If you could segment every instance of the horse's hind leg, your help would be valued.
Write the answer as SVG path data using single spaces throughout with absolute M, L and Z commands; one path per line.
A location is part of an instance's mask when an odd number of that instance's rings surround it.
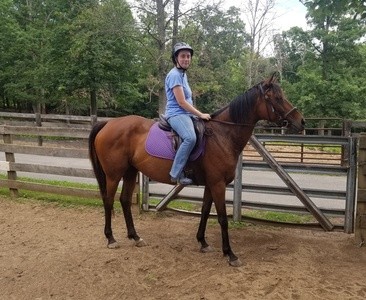
M 213 199 L 210 191 L 208 187 L 205 187 L 202 207 L 201 214 L 201 218 L 197 234 L 197 241 L 201 243 L 201 247 L 200 251 L 205 253 L 213 251 L 213 250 L 208 244 L 206 241 L 205 237 L 205 233 L 207 224 L 207 220 L 208 220 L 212 204 Z
M 119 246 L 113 235 L 112 228 L 112 215 L 113 211 L 114 197 L 118 187 L 119 180 L 112 181 L 107 178 L 106 182 L 107 190 L 106 194 L 103 198 L 104 209 L 105 213 L 105 225 L 104 232 L 108 242 L 108 248 L 118 248 Z
M 136 232 L 134 225 L 133 218 L 131 210 L 132 198 L 136 183 L 137 170 L 131 166 L 124 175 L 123 180 L 122 192 L 120 198 L 120 202 L 122 207 L 125 220 L 127 229 L 127 235 L 129 239 L 133 239 L 138 247 L 145 246 L 145 242 L 140 238 Z

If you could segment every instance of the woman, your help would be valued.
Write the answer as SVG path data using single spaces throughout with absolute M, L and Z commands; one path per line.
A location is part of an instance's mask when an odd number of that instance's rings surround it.
M 210 120 L 210 114 L 202 113 L 193 106 L 192 96 L 192 92 L 188 83 L 186 71 L 190 65 L 193 54 L 193 50 L 188 44 L 180 42 L 174 45 L 172 53 L 172 59 L 174 66 L 167 75 L 165 81 L 165 88 L 167 100 L 165 114 L 166 119 L 182 140 L 182 142 L 177 152 L 170 172 L 171 180 L 172 182 L 187 185 L 192 184 L 192 179 L 185 177 L 183 170 L 194 147 L 196 142 L 196 136 L 192 119 L 193 116 L 206 120 Z

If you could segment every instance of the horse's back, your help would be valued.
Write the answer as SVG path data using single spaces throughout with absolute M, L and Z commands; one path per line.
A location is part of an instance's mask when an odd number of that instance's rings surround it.
M 145 117 L 140 116 L 136 115 L 129 115 L 127 116 L 120 117 L 112 119 L 111 119 L 107 122 L 107 126 L 109 127 L 113 127 L 114 130 L 129 131 L 135 131 L 139 132 L 145 130 L 149 130 L 149 129 L 155 122 L 154 120 L 145 118 Z
M 171 161 L 164 159 L 154 157 L 148 154 L 145 148 L 146 140 L 150 129 L 156 121 L 139 116 L 131 115 L 130 116 L 122 117 L 109 120 L 96 136 L 95 143 L 95 148 L 104 170 L 109 176 L 118 178 L 118 174 L 124 174 L 132 166 L 146 175 L 157 181 L 169 183 L 170 181 L 169 170 L 171 166 Z
M 128 139 L 129 142 L 133 142 L 134 139 L 138 139 L 142 136 L 146 136 L 150 128 L 154 123 L 156 121 L 135 115 L 127 116 L 116 118 L 109 120 L 100 132 L 97 138 L 101 138 L 106 141 L 107 140 L 111 140 L 115 142 L 120 139 Z

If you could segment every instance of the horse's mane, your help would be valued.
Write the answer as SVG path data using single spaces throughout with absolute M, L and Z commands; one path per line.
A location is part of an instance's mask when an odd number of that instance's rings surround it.
M 227 105 L 212 114 L 211 116 L 214 117 L 220 114 L 229 107 L 229 113 L 231 121 L 235 123 L 244 123 L 248 122 L 248 119 L 252 112 L 252 110 L 256 101 L 258 90 L 256 85 L 248 90 L 244 93 L 238 96 Z

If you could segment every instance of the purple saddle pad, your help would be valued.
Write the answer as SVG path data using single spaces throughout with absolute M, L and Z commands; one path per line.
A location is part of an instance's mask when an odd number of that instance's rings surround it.
M 150 129 L 148 136 L 146 140 L 145 147 L 146 151 L 151 155 L 160 158 L 173 160 L 175 156 L 175 151 L 173 147 L 172 134 L 170 131 L 165 131 L 159 128 L 157 121 Z M 192 161 L 196 160 L 204 151 L 204 140 L 199 147 L 196 147 L 191 154 L 189 160 Z

